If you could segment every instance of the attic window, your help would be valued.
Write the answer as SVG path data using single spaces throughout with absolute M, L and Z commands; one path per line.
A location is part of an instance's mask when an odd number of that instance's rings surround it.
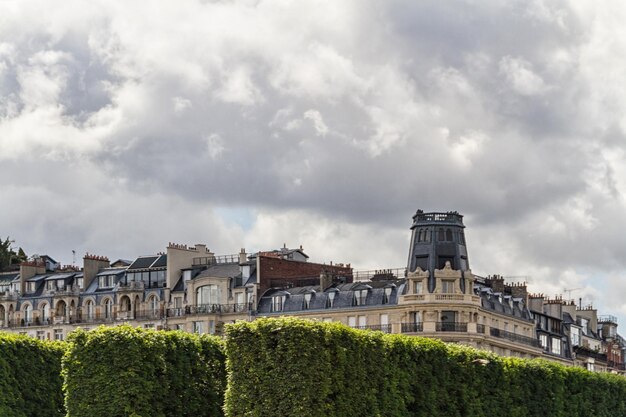
M 391 296 L 393 291 L 393 287 L 391 286 L 389 286 L 384 288 L 383 304 L 388 304 L 390 301 Z
M 329 292 L 328 293 L 328 299 L 327 306 L 328 308 L 332 308 L 334 303 L 334 301 L 337 291 L 331 291 Z
M 286 302 L 286 295 L 279 295 L 272 297 L 272 312 L 278 312 L 283 311 L 285 300 Z
M 310 303 L 312 299 L 313 293 L 309 292 L 304 295 L 304 309 L 309 309 L 310 307 Z
M 365 305 L 367 296 L 368 294 L 368 289 L 363 289 L 361 290 L 355 290 L 354 293 L 354 303 L 353 305 L 357 306 L 361 306 Z

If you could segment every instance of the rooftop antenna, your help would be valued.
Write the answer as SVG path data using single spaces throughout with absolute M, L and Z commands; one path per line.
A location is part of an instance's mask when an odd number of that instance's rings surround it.
M 72 250 L 72 258 L 73 260 L 72 265 L 74 266 L 76 262 L 76 251 L 74 250 Z
M 571 293 L 574 291 L 582 290 L 584 288 L 574 288 L 572 289 L 564 289 L 564 292 L 567 293 L 568 293 L 568 300 L 571 300 Z

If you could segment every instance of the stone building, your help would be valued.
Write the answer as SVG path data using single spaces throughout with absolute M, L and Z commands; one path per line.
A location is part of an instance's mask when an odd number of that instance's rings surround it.
M 72 329 L 126 323 L 149 328 L 220 334 L 224 324 L 238 320 L 253 320 L 257 317 L 289 315 L 325 321 L 339 321 L 351 327 L 435 338 L 488 350 L 500 355 L 533 358 L 540 357 L 597 371 L 624 372 L 624 341 L 617 332 L 617 320 L 611 316 L 598 317 L 596 310 L 567 301 L 528 293 L 525 283 L 508 283 L 500 276 L 481 277 L 471 272 L 462 216 L 458 212 L 430 213 L 418 211 L 413 217 L 407 267 L 355 272 L 349 264 L 310 262 L 302 247 L 295 249 L 284 248 L 248 254 L 242 249 L 238 254 L 218 256 L 201 243 L 191 246 L 169 243 L 165 252 L 128 261 L 118 260 L 112 263 L 105 257 L 86 254 L 81 268 L 60 266 L 47 257 L 20 264 L 20 270 L 0 274 L 0 326 L 3 330 L 25 334 L 42 339 L 64 339 Z

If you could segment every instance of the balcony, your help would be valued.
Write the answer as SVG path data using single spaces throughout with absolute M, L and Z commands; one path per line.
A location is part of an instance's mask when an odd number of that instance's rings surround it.
M 432 293 L 423 293 L 419 294 L 406 294 L 401 297 L 400 304 L 407 304 L 417 302 L 423 303 L 448 304 L 452 303 L 457 304 L 469 304 L 480 305 L 481 301 L 480 296 L 472 294 Z
M 401 326 L 401 332 L 404 333 L 409 333 L 422 332 L 423 330 L 423 323 L 419 322 L 421 323 L 402 323 Z
M 169 308 L 166 313 L 167 317 L 178 317 L 190 315 L 211 314 L 235 314 L 248 312 L 252 310 L 252 303 L 242 303 L 240 304 L 205 304 L 194 306 L 188 306 L 184 308 Z
M 143 291 L 145 287 L 145 285 L 143 281 L 132 281 L 128 282 L 119 282 L 118 285 L 118 291 L 122 292 L 139 291 Z
M 581 346 L 577 346 L 579 347 L 574 347 L 574 353 L 575 351 L 577 357 L 583 357 L 592 358 L 599 361 L 603 362 L 607 362 L 607 355 L 603 353 L 597 352 Z
M 495 328 L 490 328 L 490 335 L 494 337 L 502 338 L 516 343 L 520 343 L 539 348 L 540 346 L 539 341 L 536 339 L 502 330 Z
M 352 326 L 352 328 L 363 330 L 380 331 L 386 333 L 391 333 L 391 326 L 390 324 L 386 324 L 384 325 L 380 324 L 378 325 L 370 325 L 356 326 Z
M 439 332 L 467 332 L 467 323 L 453 322 L 436 322 L 436 331 Z
M 0 302 L 3 301 L 16 301 L 18 298 L 19 294 L 18 292 L 10 291 L 3 291 L 1 292 L 0 293 Z

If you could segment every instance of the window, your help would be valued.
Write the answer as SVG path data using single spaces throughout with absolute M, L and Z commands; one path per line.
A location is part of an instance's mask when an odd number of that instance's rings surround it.
M 422 294 L 423 292 L 423 281 L 414 281 L 414 293 L 417 294 Z
M 90 300 L 89 299 L 86 303 L 86 314 L 88 319 L 93 319 L 94 317 L 94 305 L 92 301 Z
M 215 321 L 213 320 L 209 320 L 209 334 L 214 335 L 216 330 L 215 325 Z
M 156 296 L 152 296 L 149 301 L 149 305 L 150 311 L 153 315 L 154 314 L 158 311 L 158 301 Z
M 203 326 L 203 322 L 199 321 L 194 321 L 193 324 L 193 333 L 200 334 L 204 333 Z
M 365 316 L 358 316 L 358 324 L 360 328 L 365 328 L 367 325 L 367 317 Z
M 364 289 L 360 290 L 355 290 L 354 293 L 353 305 L 358 306 L 362 306 L 366 304 L 367 295 L 368 293 L 368 289 Z
M 416 255 L 416 262 L 415 266 L 418 267 L 424 271 L 428 270 L 429 268 L 429 259 L 428 255 Z
M 442 293 L 451 294 L 455 292 L 454 286 L 455 282 L 452 280 L 442 280 Z
M 36 282 L 28 282 L 27 291 L 27 292 L 32 293 L 36 291 Z
M 385 287 L 384 289 L 383 304 L 388 304 L 390 301 L 393 290 L 393 287 L 389 286 L 390 287 Z
M 332 308 L 337 291 L 332 291 L 328 292 L 328 302 L 327 307 Z
M 65 284 L 64 280 L 56 280 L 56 285 L 58 290 L 62 290 L 61 291 L 65 289 Z
M 446 232 L 446 241 L 453 241 L 453 237 L 451 229 L 447 229 Z
M 581 324 L 583 334 L 586 335 L 588 334 L 588 323 L 589 323 L 588 319 L 582 318 L 580 318 L 580 326 Z
M 554 354 L 560 355 L 561 353 L 561 342 L 560 338 L 554 337 L 552 337 L 552 347 L 551 352 Z
M 414 321 L 416 323 L 422 323 L 422 317 L 421 312 L 418 311 L 413 313 Z
M 64 340 L 64 336 L 63 331 L 62 329 L 55 329 L 54 332 L 54 340 L 57 341 L 62 341 Z
M 444 241 L 445 239 L 444 233 L 444 229 L 440 228 L 442 229 L 439 229 L 438 234 L 438 241 Z
M 277 295 L 273 297 L 272 298 L 272 311 L 275 312 L 279 312 L 283 310 L 285 301 L 286 301 L 286 295 Z
M 220 289 L 218 285 L 208 285 L 200 287 L 196 290 L 196 305 L 220 304 L 220 297 L 221 299 Z
M 84 278 L 77 278 L 76 280 L 76 284 L 79 289 L 85 289 L 83 288 L 84 282 Z
M 24 314 L 24 321 L 25 323 L 29 323 L 32 322 L 32 308 L 29 303 L 24 306 L 23 312 Z
M 174 308 L 180 309 L 181 307 L 182 309 L 182 297 L 175 297 L 174 300 Z
M 114 280 L 115 276 L 111 275 L 106 275 L 108 276 L 100 276 L 99 279 L 99 287 L 102 288 L 112 288 L 114 285 Z
M 50 306 L 48 303 L 44 303 L 41 309 L 42 311 L 42 318 L 44 323 L 45 323 L 49 320 L 50 316 Z
M 152 323 L 146 323 L 148 324 L 144 324 L 143 328 L 146 329 L 154 329 L 155 325 Z
M 381 326 L 386 326 L 390 323 L 389 322 L 388 314 L 381 314 L 380 317 L 380 322 Z
M 305 309 L 309 309 L 313 293 L 306 293 L 304 296 L 304 304 L 303 308 Z
M 541 347 L 542 347 L 545 349 L 549 348 L 548 347 L 548 336 L 545 334 L 540 334 L 539 339 Z
M 112 318 L 112 300 L 109 298 L 107 298 L 104 303 L 104 317 L 108 319 Z
M 349 316 L 348 319 L 348 326 L 351 327 L 356 327 L 356 320 L 357 320 L 356 316 Z
M 331 322 L 334 320 L 332 319 L 333 318 L 327 317 L 323 319 L 323 322 Z
M 36 338 L 40 340 L 45 340 L 45 332 L 43 331 L 37 331 L 36 334 Z

